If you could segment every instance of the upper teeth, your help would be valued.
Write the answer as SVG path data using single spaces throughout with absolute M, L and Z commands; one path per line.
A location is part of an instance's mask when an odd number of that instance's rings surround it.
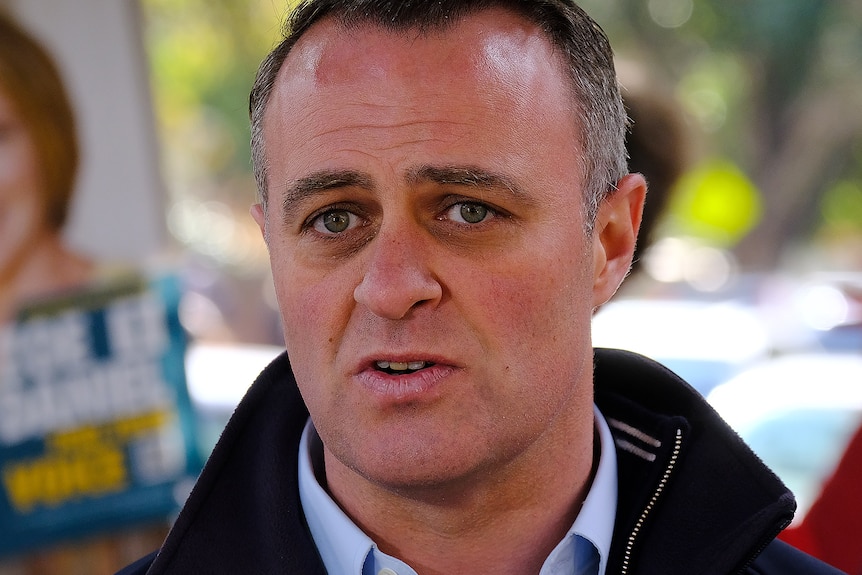
M 381 361 L 377 361 L 376 364 L 379 369 L 389 369 L 397 371 L 412 370 L 416 370 L 421 369 L 426 366 L 426 362 L 424 361 L 399 362 Z

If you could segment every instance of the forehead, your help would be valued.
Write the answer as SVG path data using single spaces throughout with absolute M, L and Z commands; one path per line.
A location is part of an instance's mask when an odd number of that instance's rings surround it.
M 549 129 L 555 132 L 558 153 L 579 153 L 578 136 L 571 85 L 562 57 L 541 29 L 517 14 L 502 9 L 489 9 L 467 16 L 452 26 L 425 32 L 414 30 L 391 31 L 368 23 L 347 28 L 331 17 L 314 24 L 298 41 L 281 67 L 262 122 L 269 166 L 289 179 L 322 163 L 337 163 L 337 157 L 357 150 L 394 157 L 388 151 L 398 146 L 403 156 L 429 154 L 436 160 L 458 162 L 477 152 L 459 145 L 470 139 L 488 162 L 535 162 L 527 154 L 538 143 L 547 146 Z
M 491 85 L 501 83 L 526 89 L 537 84 L 536 80 L 553 76 L 565 85 L 565 93 L 573 96 L 565 62 L 543 31 L 521 16 L 502 8 L 489 8 L 466 16 L 451 26 L 432 28 L 424 33 L 416 29 L 388 30 L 369 22 L 347 27 L 329 16 L 316 23 L 299 39 L 282 64 L 276 79 L 275 97 L 289 93 L 290 100 L 328 90 L 351 89 L 351 85 L 384 85 L 395 80 L 409 78 L 409 83 L 417 89 L 432 87 L 439 90 L 455 84 Z
M 387 71 L 420 76 L 427 71 L 428 61 L 444 60 L 449 63 L 453 72 L 472 71 L 489 75 L 514 75 L 530 71 L 536 64 L 530 60 L 551 60 L 553 49 L 549 40 L 540 29 L 522 17 L 506 10 L 494 8 L 468 15 L 451 25 L 421 31 L 416 29 L 388 30 L 371 23 L 354 25 L 348 28 L 329 18 L 315 25 L 299 41 L 285 63 L 284 73 L 291 75 L 303 72 L 314 72 L 316 80 L 322 85 L 341 79 L 386 79 Z M 407 58 L 400 57 L 407 52 L 413 53 L 415 57 Z

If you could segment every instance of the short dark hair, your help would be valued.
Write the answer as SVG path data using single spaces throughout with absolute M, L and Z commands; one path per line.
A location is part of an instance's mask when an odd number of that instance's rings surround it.
M 289 52 L 301 36 L 315 23 L 326 17 L 332 17 L 345 26 L 369 24 L 393 31 L 416 30 L 444 30 L 470 14 L 495 7 L 511 10 L 541 28 L 566 61 L 575 99 L 575 107 L 580 125 L 583 155 L 582 166 L 589 226 L 594 220 L 598 206 L 605 196 L 627 172 L 625 144 L 626 116 L 621 99 L 609 41 L 599 25 L 571 0 L 304 0 L 291 14 L 285 24 L 284 39 L 270 53 L 261 64 L 250 95 L 251 145 L 254 170 L 261 201 L 266 209 L 267 193 L 267 166 L 263 133 L 263 117 L 279 71 Z

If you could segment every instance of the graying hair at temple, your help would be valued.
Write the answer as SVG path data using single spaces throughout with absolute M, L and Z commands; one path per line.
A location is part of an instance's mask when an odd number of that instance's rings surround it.
M 565 0 L 440 0 L 431 2 L 419 0 L 307 0 L 300 4 L 285 23 L 284 38 L 262 62 L 250 95 L 251 145 L 254 171 L 261 202 L 267 208 L 267 175 L 266 146 L 263 135 L 263 118 L 280 68 L 295 43 L 315 23 L 325 18 L 334 18 L 348 28 L 368 24 L 399 32 L 410 30 L 430 32 L 447 28 L 466 16 L 488 8 L 499 7 L 512 10 L 543 30 L 554 46 L 564 57 L 573 88 L 575 117 L 580 122 L 581 144 L 581 171 L 585 176 L 584 187 L 588 231 L 592 229 L 598 205 L 626 172 L 625 134 L 627 121 L 616 78 L 611 47 L 602 29 L 576 3 Z

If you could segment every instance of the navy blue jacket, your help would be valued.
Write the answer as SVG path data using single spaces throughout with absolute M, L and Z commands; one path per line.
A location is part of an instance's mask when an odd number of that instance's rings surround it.
M 595 351 L 596 402 L 611 427 L 617 449 L 619 494 L 615 529 L 608 565 L 608 575 L 750 575 L 835 574 L 840 573 L 774 538 L 790 522 L 796 506 L 792 495 L 694 390 L 665 368 L 636 354 L 612 350 Z M 326 575 L 302 512 L 298 488 L 297 452 L 301 433 L 308 416 L 284 354 L 265 369 L 236 410 L 161 549 L 120 571 L 120 575 L 204 574 L 269 574 Z

